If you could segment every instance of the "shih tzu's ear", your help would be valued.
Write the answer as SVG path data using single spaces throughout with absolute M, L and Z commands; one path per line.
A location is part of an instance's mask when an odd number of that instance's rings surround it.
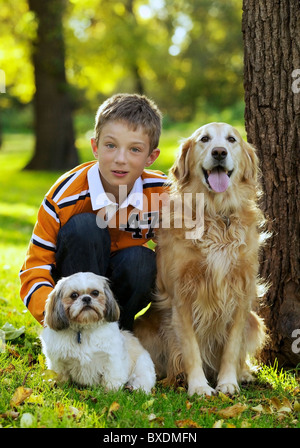
M 62 298 L 62 292 L 60 287 L 56 286 L 54 290 L 50 293 L 46 302 L 45 313 L 45 324 L 52 329 L 57 331 L 65 329 L 69 327 L 69 321 L 66 314 L 61 300 Z
M 110 288 L 108 284 L 106 283 L 104 287 L 104 293 L 106 297 L 106 299 L 105 320 L 108 322 L 114 322 L 119 320 L 120 314 L 120 310 L 118 305 Z

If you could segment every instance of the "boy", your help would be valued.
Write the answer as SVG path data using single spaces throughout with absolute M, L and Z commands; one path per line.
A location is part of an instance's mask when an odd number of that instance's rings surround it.
M 154 236 L 153 228 L 159 212 L 159 206 L 150 199 L 164 192 L 164 184 L 167 178 L 162 172 L 145 169 L 156 160 L 160 152 L 158 146 L 161 129 L 161 113 L 155 104 L 144 96 L 133 94 L 118 94 L 105 101 L 99 108 L 96 116 L 95 137 L 91 139 L 92 150 L 97 161 L 84 163 L 60 177 L 47 194 L 41 206 L 26 257 L 20 273 L 21 285 L 21 298 L 35 318 L 42 324 L 44 317 L 44 308 L 46 299 L 58 279 L 82 271 L 86 271 L 109 277 L 113 291 L 121 309 L 120 326 L 124 329 L 132 330 L 135 314 L 150 302 L 156 274 L 155 252 L 146 247 L 146 242 Z

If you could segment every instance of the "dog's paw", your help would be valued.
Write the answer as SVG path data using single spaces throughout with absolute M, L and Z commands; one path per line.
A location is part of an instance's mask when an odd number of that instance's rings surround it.
M 225 383 L 221 384 L 218 384 L 217 389 L 216 387 L 216 392 L 221 392 L 224 394 L 234 395 L 239 394 L 240 390 L 240 389 L 237 383 Z
M 199 386 L 193 385 L 189 385 L 188 390 L 188 395 L 192 396 L 192 395 L 196 394 L 197 395 L 203 395 L 210 396 L 215 394 L 215 390 L 211 387 L 208 385 L 197 385 Z
M 255 381 L 255 379 L 253 375 L 252 375 L 250 371 L 246 370 L 244 370 L 241 375 L 240 378 L 240 382 L 243 383 L 249 383 Z

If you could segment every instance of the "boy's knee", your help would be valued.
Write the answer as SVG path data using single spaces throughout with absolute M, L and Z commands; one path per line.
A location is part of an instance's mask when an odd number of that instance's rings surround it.
M 134 246 L 120 251 L 117 256 L 118 257 L 117 264 L 117 268 L 118 274 L 124 278 L 125 276 L 129 282 L 136 283 L 140 283 L 144 287 L 149 288 L 152 284 L 155 279 L 156 275 L 156 256 L 155 252 L 145 247 L 141 246 Z
M 58 245 L 62 239 L 64 241 L 68 240 L 69 242 L 73 241 L 75 245 L 76 244 L 82 244 L 86 243 L 90 244 L 94 241 L 99 243 L 103 239 L 109 240 L 109 234 L 108 229 L 101 229 L 97 226 L 96 219 L 96 215 L 92 213 L 83 213 L 76 215 L 72 216 L 68 222 L 61 228 L 58 234 Z

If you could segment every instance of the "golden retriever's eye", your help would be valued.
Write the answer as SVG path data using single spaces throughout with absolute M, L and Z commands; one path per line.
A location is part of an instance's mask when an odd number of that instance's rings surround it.
M 99 295 L 99 291 L 97 290 L 93 290 L 91 293 L 92 296 L 97 297 Z
M 230 143 L 234 143 L 236 140 L 233 136 L 229 136 L 227 139 Z
M 77 299 L 79 296 L 80 295 L 76 292 L 72 292 L 70 296 L 73 300 Z
M 203 136 L 201 139 L 201 141 L 205 143 L 209 141 L 210 140 L 209 136 Z

